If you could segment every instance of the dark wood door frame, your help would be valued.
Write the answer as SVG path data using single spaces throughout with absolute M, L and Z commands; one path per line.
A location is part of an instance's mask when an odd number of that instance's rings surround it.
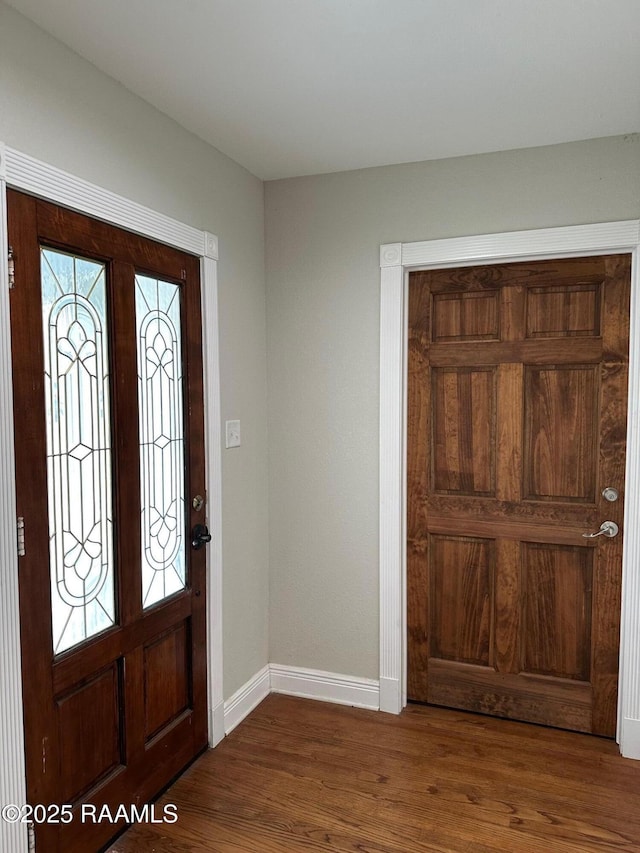
M 412 243 L 383 244 L 380 248 L 381 284 L 380 386 L 380 706 L 386 712 L 399 713 L 406 703 L 406 617 L 404 601 L 406 566 L 404 541 L 405 469 L 405 436 L 404 417 L 406 377 L 406 277 L 409 270 L 513 262 L 556 257 L 575 257 L 593 254 L 631 253 L 633 257 L 631 322 L 633 331 L 640 326 L 640 307 L 635 296 L 640 290 L 640 221 L 629 221 L 474 236 Z M 633 627 L 640 613 L 640 589 L 634 567 L 640 554 L 640 498 L 632 493 L 626 507 L 628 532 L 623 563 L 623 623 L 620 671 L 620 712 L 617 736 L 623 756 L 640 758 L 640 685 L 629 677 L 640 670 L 640 653 L 633 641 Z M 637 413 L 640 396 L 640 347 L 633 339 L 630 354 L 628 453 L 634 459 L 640 456 L 640 418 Z

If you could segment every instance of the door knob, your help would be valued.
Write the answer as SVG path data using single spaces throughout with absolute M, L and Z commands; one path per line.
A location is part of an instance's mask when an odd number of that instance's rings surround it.
M 584 533 L 581 535 L 585 538 L 595 538 L 599 536 L 606 536 L 609 538 L 615 537 L 619 531 L 618 525 L 612 521 L 604 521 L 598 531 L 594 533 Z
M 196 524 L 192 531 L 192 539 L 191 543 L 193 548 L 196 550 L 200 549 L 206 544 L 211 541 L 212 537 L 210 534 L 206 525 L 200 524 Z

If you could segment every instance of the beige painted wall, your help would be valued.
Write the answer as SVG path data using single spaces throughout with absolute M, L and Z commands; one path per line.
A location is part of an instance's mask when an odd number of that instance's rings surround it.
M 268 661 L 268 594 L 267 467 L 263 189 L 262 182 L 113 81 L 5 5 L 0 3 L 0 141 L 195 227 L 217 233 L 220 243 L 219 285 L 222 419 L 241 418 L 243 447 L 223 452 L 224 656 L 224 694 L 226 699 Z
M 270 182 L 266 184 L 267 291 L 270 463 L 270 659 L 274 662 L 376 678 L 378 674 L 378 586 L 379 244 L 640 217 L 640 135 L 501 153 Z

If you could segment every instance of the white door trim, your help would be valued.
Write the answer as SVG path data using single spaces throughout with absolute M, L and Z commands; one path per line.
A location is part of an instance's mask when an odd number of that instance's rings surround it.
M 1 646 L 0 685 L 0 791 L 0 805 L 25 803 L 25 772 L 22 709 L 17 560 L 12 390 L 7 255 L 6 190 L 10 186 L 199 256 L 201 260 L 207 487 L 209 524 L 214 535 L 208 554 L 208 684 L 209 740 L 212 747 L 224 737 L 224 706 L 222 688 L 222 577 L 220 404 L 217 287 L 218 240 L 216 236 L 186 225 L 6 146 L 0 143 L 0 639 Z M 27 851 L 25 826 L 0 820 L 0 849 Z
M 624 756 L 640 759 L 640 496 L 636 487 L 640 477 L 640 220 L 624 221 L 406 243 L 385 244 L 380 247 L 381 286 L 380 352 L 380 704 L 382 711 L 399 713 L 406 703 L 406 564 L 405 531 L 406 472 L 405 449 L 406 423 L 406 355 L 407 333 L 406 303 L 408 271 L 417 269 L 596 254 L 629 252 L 633 255 L 632 275 L 630 360 L 626 482 L 625 529 L 623 560 L 622 616 L 617 740 Z

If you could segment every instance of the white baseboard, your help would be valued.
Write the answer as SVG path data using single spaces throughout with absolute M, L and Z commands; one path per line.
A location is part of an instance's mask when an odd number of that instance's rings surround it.
M 271 691 L 270 684 L 270 666 L 266 665 L 244 685 L 228 700 L 224 704 L 224 728 L 225 734 L 229 734 Z
M 620 734 L 619 742 L 621 753 L 623 757 L 637 760 L 640 759 L 640 720 L 623 717 L 622 722 L 622 730 Z
M 268 664 L 257 673 L 228 700 L 214 709 L 210 746 L 216 745 L 240 723 L 272 692 L 397 714 L 403 709 L 399 680 L 385 678 L 380 681 L 309 669 L 273 664 Z M 640 760 L 640 719 L 623 717 L 620 733 L 620 752 L 624 758 Z
M 388 713 L 399 714 L 402 710 L 403 706 L 401 686 L 399 679 L 391 678 L 381 678 L 379 686 L 380 692 L 380 710 Z
M 213 709 L 210 716 L 209 735 L 209 747 L 213 748 L 225 738 L 225 712 L 224 703 L 220 702 Z
M 223 722 L 224 734 L 228 734 L 272 692 L 313 699 L 379 711 L 380 703 L 379 683 L 373 680 L 302 668 L 271 664 L 264 667 L 250 679 L 228 700 L 224 703 Z M 217 709 L 214 713 L 214 727 L 210 745 L 215 746 L 221 739 L 222 724 Z
M 308 669 L 271 664 L 271 688 L 273 692 L 325 701 L 362 708 L 379 710 L 379 683 L 373 680 Z

